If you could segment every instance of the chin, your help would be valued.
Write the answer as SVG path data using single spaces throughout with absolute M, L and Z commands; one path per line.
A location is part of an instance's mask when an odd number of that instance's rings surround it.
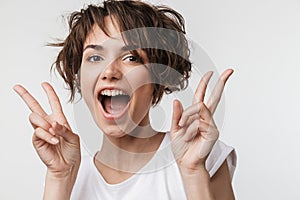
M 120 130 L 114 129 L 102 129 L 103 133 L 107 136 L 118 138 L 120 138 L 128 134 L 126 134 L 126 133 L 119 129 Z
M 121 118 L 119 119 L 112 120 L 108 120 L 99 113 L 101 115 L 97 117 L 96 116 L 96 120 L 95 120 L 98 126 L 102 131 L 105 135 L 114 137 L 119 138 L 120 138 L 131 133 L 137 126 L 137 124 L 131 121 L 131 118 L 129 114 L 128 113 Z

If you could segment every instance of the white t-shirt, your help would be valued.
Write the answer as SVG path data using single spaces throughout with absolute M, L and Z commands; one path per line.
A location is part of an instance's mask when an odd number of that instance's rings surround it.
M 184 188 L 179 169 L 171 151 L 169 134 L 166 134 L 158 150 L 151 160 L 137 173 L 132 176 L 128 179 L 118 184 L 108 184 L 104 179 L 97 169 L 94 163 L 94 157 L 89 155 L 83 156 L 75 185 L 74 186 L 71 197 L 72 200 L 134 200 L 138 199 L 149 200 L 157 199 L 166 200 L 170 199 L 175 200 L 182 200 L 186 199 Z M 234 149 L 218 140 L 214 146 L 206 162 L 206 167 L 211 177 L 213 176 L 225 160 L 227 160 L 230 174 L 232 178 L 236 165 L 236 155 Z

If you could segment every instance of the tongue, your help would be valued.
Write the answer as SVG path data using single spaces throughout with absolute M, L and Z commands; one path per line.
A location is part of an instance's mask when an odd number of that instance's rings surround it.
M 103 105 L 106 112 L 112 114 L 118 114 L 122 112 L 125 108 L 128 103 L 129 99 L 129 97 L 124 95 L 118 95 L 120 96 L 109 97 L 105 97 L 104 102 L 103 100 Z

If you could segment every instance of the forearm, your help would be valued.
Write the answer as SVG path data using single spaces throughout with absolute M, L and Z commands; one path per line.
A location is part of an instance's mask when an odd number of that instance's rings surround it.
M 206 170 L 204 166 L 195 170 L 187 169 L 183 167 L 180 168 L 181 173 L 187 197 L 188 200 L 214 200 L 213 191 L 212 193 L 210 178 L 208 171 Z
M 43 200 L 69 200 L 71 195 L 72 190 L 77 176 L 77 169 L 76 172 L 71 172 L 67 174 L 61 175 L 54 174 L 50 172 L 47 172 L 45 183 L 44 194 Z

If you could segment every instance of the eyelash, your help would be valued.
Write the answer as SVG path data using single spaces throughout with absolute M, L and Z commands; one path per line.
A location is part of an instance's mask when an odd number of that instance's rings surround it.
M 128 55 L 124 57 L 123 60 L 126 60 L 132 58 L 135 60 L 133 61 L 129 60 L 129 61 L 134 62 L 139 62 L 139 58 L 135 57 L 137 56 L 132 55 Z
M 92 62 L 98 62 L 103 60 L 103 58 L 101 56 L 97 55 L 91 55 L 93 56 L 89 56 L 87 59 L 87 61 Z M 100 60 L 95 60 L 95 58 L 99 59 Z
M 131 62 L 140 63 L 144 62 L 143 61 L 141 57 L 130 54 L 123 57 L 125 58 L 121 59 L 124 61 L 129 58 L 133 58 L 135 60 L 131 61 L 133 60 L 128 60 Z M 90 55 L 92 56 L 88 56 L 86 60 L 89 62 L 99 62 L 103 60 L 104 60 L 101 56 L 97 55 Z

